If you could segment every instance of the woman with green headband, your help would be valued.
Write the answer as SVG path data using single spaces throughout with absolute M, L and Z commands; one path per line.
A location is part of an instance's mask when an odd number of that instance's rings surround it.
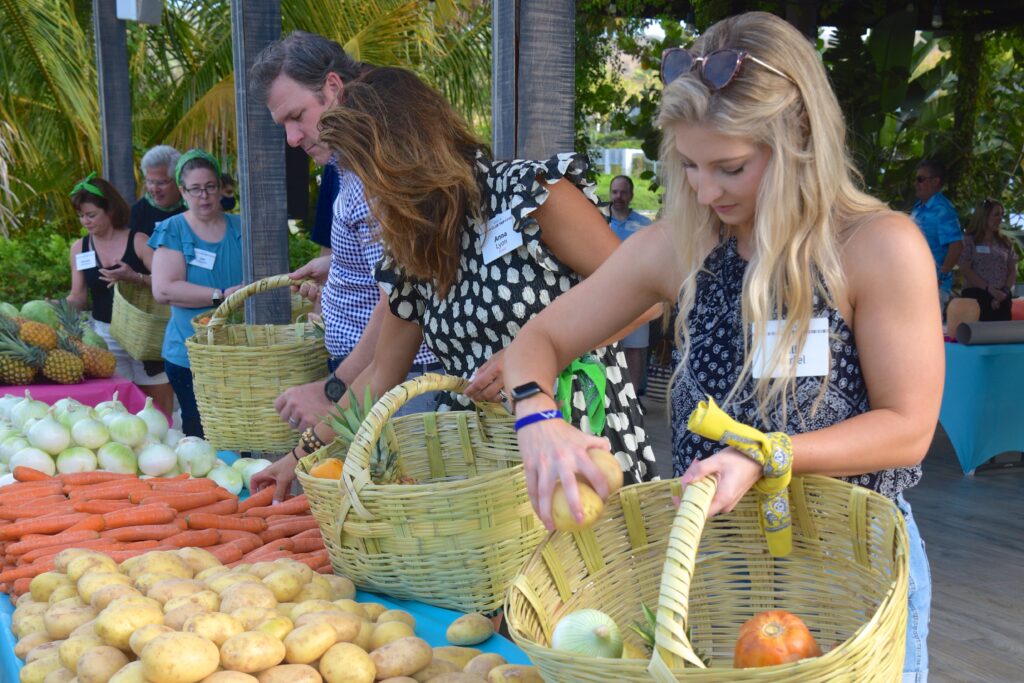
M 146 243 L 146 234 L 127 228 L 129 213 L 128 204 L 110 183 L 93 173 L 72 188 L 70 199 L 87 234 L 72 245 L 70 253 L 71 287 L 67 302 L 79 311 L 85 309 L 91 297 L 91 326 L 104 340 L 117 361 L 116 373 L 138 385 L 167 416 L 173 411 L 173 394 L 166 375 L 161 369 L 150 375 L 146 364 L 131 357 L 110 334 L 114 284 L 122 281 L 149 286 L 153 251 Z
M 221 205 L 220 167 L 216 159 L 204 151 L 193 149 L 180 157 L 175 170 L 175 180 L 188 207 L 187 211 L 157 224 L 148 245 L 154 249 L 152 288 L 156 301 L 171 305 L 171 315 L 166 331 L 162 351 L 167 374 L 181 407 L 182 431 L 189 436 L 204 436 L 196 403 L 185 340 L 192 335 L 191 320 L 202 312 L 220 304 L 226 296 L 238 289 L 242 280 L 241 224 L 238 215 L 225 214 Z

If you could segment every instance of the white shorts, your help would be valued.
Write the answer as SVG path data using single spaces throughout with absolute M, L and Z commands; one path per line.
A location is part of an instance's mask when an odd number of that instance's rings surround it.
M 116 374 L 129 380 L 139 386 L 159 385 L 168 383 L 166 372 L 161 372 L 155 375 L 149 375 L 145 370 L 143 362 L 131 357 L 110 334 L 110 324 L 90 319 L 92 326 L 98 335 L 107 343 L 108 349 L 116 358 Z

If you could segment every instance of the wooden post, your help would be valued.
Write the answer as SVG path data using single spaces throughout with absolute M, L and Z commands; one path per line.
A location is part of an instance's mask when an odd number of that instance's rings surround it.
M 93 0 L 93 20 L 95 37 L 101 131 L 102 161 L 102 174 L 130 204 L 136 199 L 132 137 L 132 117 L 131 94 L 126 41 L 125 22 L 116 18 L 116 0 Z
M 284 143 L 284 131 L 274 123 L 264 102 L 250 97 L 248 89 L 248 72 L 259 52 L 269 43 L 280 38 L 281 32 L 280 0 L 256 0 L 249 2 L 231 2 L 232 31 L 238 149 L 238 185 L 243 234 L 244 280 L 248 282 L 288 271 L 288 254 Z M 246 321 L 254 324 L 285 323 L 290 319 L 290 300 L 287 288 L 280 288 L 246 301 Z
M 495 0 L 492 11 L 493 49 L 492 83 L 493 149 L 496 159 L 513 158 L 544 159 L 556 153 L 574 151 L 574 88 L 575 4 L 569 0 Z

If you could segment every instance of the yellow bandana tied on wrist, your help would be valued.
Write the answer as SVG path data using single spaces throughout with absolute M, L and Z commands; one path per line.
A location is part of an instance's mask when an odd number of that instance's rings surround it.
M 771 555 L 780 557 L 788 555 L 792 549 L 792 524 L 788 494 L 788 486 L 791 479 L 792 457 L 792 442 L 787 434 L 780 432 L 765 434 L 758 430 L 738 422 L 725 413 L 709 395 L 707 402 L 701 402 L 690 415 L 687 426 L 691 432 L 734 448 L 748 456 L 763 468 L 763 477 L 753 486 L 759 495 L 760 521 Z

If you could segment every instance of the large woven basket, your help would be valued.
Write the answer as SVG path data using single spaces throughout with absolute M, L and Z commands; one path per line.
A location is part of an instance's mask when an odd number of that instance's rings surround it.
M 478 403 L 475 411 L 431 412 L 392 417 L 407 400 L 430 391 L 463 391 L 468 383 L 455 377 L 428 373 L 395 387 L 373 406 L 349 447 L 339 441 L 303 459 L 295 469 L 324 536 L 334 569 L 364 589 L 466 612 L 492 612 L 501 607 L 507 587 L 546 532 L 532 511 L 513 427 L 514 420 L 500 404 Z M 417 483 L 376 483 L 370 477 L 371 448 L 382 438 L 388 449 L 397 456 L 399 476 Z M 319 479 L 307 473 L 314 465 L 329 457 L 345 458 L 341 481 Z
M 153 297 L 150 288 L 122 281 L 115 284 L 110 330 L 111 334 L 130 356 L 138 360 L 161 360 L 162 356 L 161 352 L 167 324 L 170 316 L 170 306 L 157 303 Z
M 909 567 L 906 527 L 900 510 L 884 496 L 830 477 L 794 477 L 789 488 L 793 517 L 793 551 L 784 558 L 770 555 L 759 525 L 755 493 L 747 494 L 731 513 L 718 515 L 704 524 L 716 483 L 712 477 L 687 487 L 678 512 L 670 500 L 681 492 L 677 480 L 628 486 L 609 498 L 604 516 L 590 529 L 577 534 L 553 533 L 539 546 L 509 590 L 505 611 L 512 637 L 538 667 L 546 681 L 586 682 L 671 680 L 820 682 L 825 681 L 899 681 L 904 657 Z M 626 640 L 643 647 L 628 625 L 643 621 L 641 603 L 657 608 L 656 653 L 650 660 L 589 658 L 550 649 L 552 631 L 562 616 L 582 608 L 597 608 L 615 619 Z M 732 669 L 732 661 L 739 628 L 749 617 L 768 609 L 785 609 L 803 618 L 825 653 L 820 657 L 764 668 Z M 711 658 L 711 668 L 703 668 L 695 650 Z
M 301 316 L 305 315 L 312 311 L 313 307 L 312 302 L 296 293 L 292 293 L 290 297 L 291 313 L 291 322 L 299 322 L 302 320 Z M 212 319 L 213 311 L 207 310 L 193 317 L 190 321 L 194 332 L 198 334 L 204 331 L 208 322 Z M 224 322 L 224 324 L 241 324 L 244 319 L 244 315 L 242 311 L 234 311 Z
M 263 452 L 279 452 L 291 450 L 299 436 L 276 412 L 273 401 L 286 389 L 326 376 L 327 353 L 321 336 L 311 323 L 272 325 L 225 324 L 225 318 L 250 296 L 294 283 L 285 275 L 278 275 L 252 283 L 231 294 L 214 312 L 209 324 L 186 342 L 193 378 L 194 389 L 206 439 L 220 449 Z

